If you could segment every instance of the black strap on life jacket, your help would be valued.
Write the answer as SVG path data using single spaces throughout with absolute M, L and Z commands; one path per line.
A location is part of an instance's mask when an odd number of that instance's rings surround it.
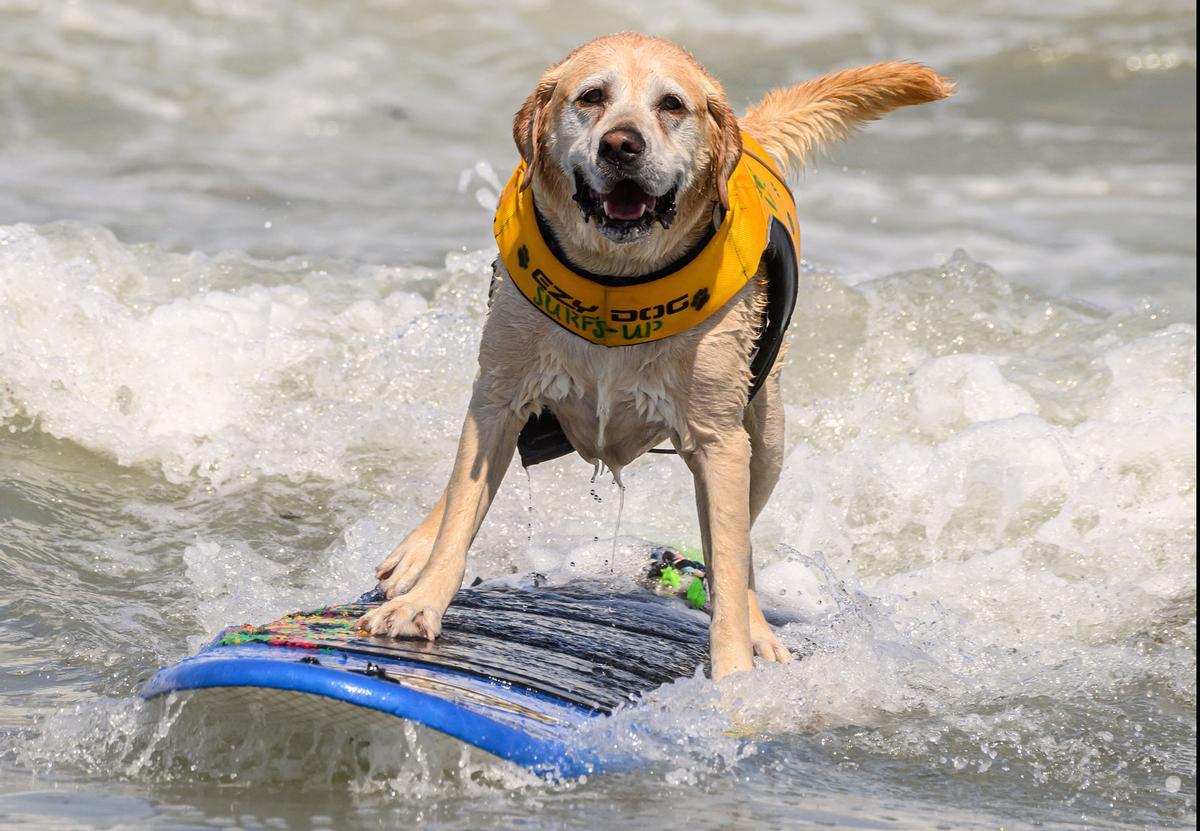
M 764 252 L 767 268 L 767 300 L 763 314 L 765 319 L 757 337 L 750 368 L 751 376 L 748 400 L 752 400 L 764 384 L 782 346 L 798 294 L 798 261 L 792 238 L 779 221 L 773 218 L 770 226 L 768 246 Z M 553 412 L 545 410 L 529 419 L 518 436 L 518 449 L 523 467 L 527 467 L 575 452 Z M 672 448 L 654 448 L 650 453 L 676 453 Z

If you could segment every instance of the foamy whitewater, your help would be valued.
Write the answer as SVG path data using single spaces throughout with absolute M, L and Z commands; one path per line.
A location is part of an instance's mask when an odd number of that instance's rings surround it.
M 1185 4 L 1152 12 L 1120 3 L 982 11 L 898 3 L 750 11 L 729 3 L 571 17 L 548 4 L 423 11 L 396 4 L 80 3 L 0 2 L 0 826 L 27 827 L 565 827 L 1144 828 L 1196 825 L 1195 16 Z M 797 183 L 806 259 L 784 382 L 789 431 L 784 476 L 753 534 L 762 597 L 795 619 L 780 635 L 802 660 L 736 677 L 718 688 L 702 677 L 681 680 L 580 735 L 581 744 L 645 758 L 642 771 L 549 783 L 434 734 L 382 718 L 364 725 L 214 719 L 179 702 L 143 704 L 135 693 L 154 670 L 199 648 L 221 627 L 351 598 L 369 587 L 373 566 L 435 502 L 448 473 L 475 367 L 493 251 L 486 236 L 498 178 L 514 160 L 505 124 L 543 66 L 589 35 L 632 26 L 675 37 L 694 49 L 743 106 L 771 85 L 886 56 L 923 58 L 961 81 L 957 100 L 886 119 Z M 677 459 L 649 456 L 626 469 L 623 517 L 615 487 L 576 457 L 510 473 L 469 559 L 467 580 L 582 579 L 630 590 L 652 543 L 698 544 L 691 480 Z

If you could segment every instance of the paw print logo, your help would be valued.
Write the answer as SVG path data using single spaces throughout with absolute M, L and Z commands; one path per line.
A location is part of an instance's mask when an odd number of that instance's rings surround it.
M 699 310 L 706 304 L 710 297 L 710 294 L 707 288 L 701 288 L 693 294 L 691 301 L 691 307 L 695 310 Z
M 526 246 L 522 245 L 518 250 L 518 260 L 519 266 L 523 269 L 527 269 L 529 264 L 530 259 L 528 250 Z

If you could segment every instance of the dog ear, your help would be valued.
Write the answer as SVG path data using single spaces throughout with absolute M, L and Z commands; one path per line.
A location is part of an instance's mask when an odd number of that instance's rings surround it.
M 513 126 L 513 139 L 526 166 L 519 188 L 521 192 L 526 190 L 532 182 L 534 172 L 539 162 L 549 124 L 549 105 L 557 85 L 558 78 L 556 73 L 547 73 L 539 82 L 533 93 L 527 98 L 514 117 Z
M 715 144 L 711 166 L 712 173 L 720 202 L 724 209 L 729 210 L 728 181 L 740 158 L 742 146 L 740 129 L 736 115 L 723 96 L 709 95 L 707 99 L 708 114 L 715 126 Z

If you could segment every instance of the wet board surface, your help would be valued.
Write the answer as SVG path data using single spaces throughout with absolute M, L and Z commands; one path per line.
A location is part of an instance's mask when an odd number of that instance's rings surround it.
M 707 667 L 707 618 L 672 598 L 660 598 L 649 592 L 617 594 L 598 586 L 570 585 L 551 588 L 481 587 L 461 590 L 444 616 L 442 636 L 435 642 L 370 636 L 354 628 L 355 622 L 383 599 L 367 594 L 357 602 L 289 615 L 266 625 L 228 628 L 200 652 L 158 672 L 142 689 L 144 699 L 171 693 L 254 688 L 305 694 L 272 700 L 302 702 L 312 696 L 378 711 L 429 727 L 542 774 L 572 776 L 601 769 L 605 763 L 570 740 L 591 719 L 602 718 L 661 685 Z M 297 718 L 315 711 L 297 706 Z

